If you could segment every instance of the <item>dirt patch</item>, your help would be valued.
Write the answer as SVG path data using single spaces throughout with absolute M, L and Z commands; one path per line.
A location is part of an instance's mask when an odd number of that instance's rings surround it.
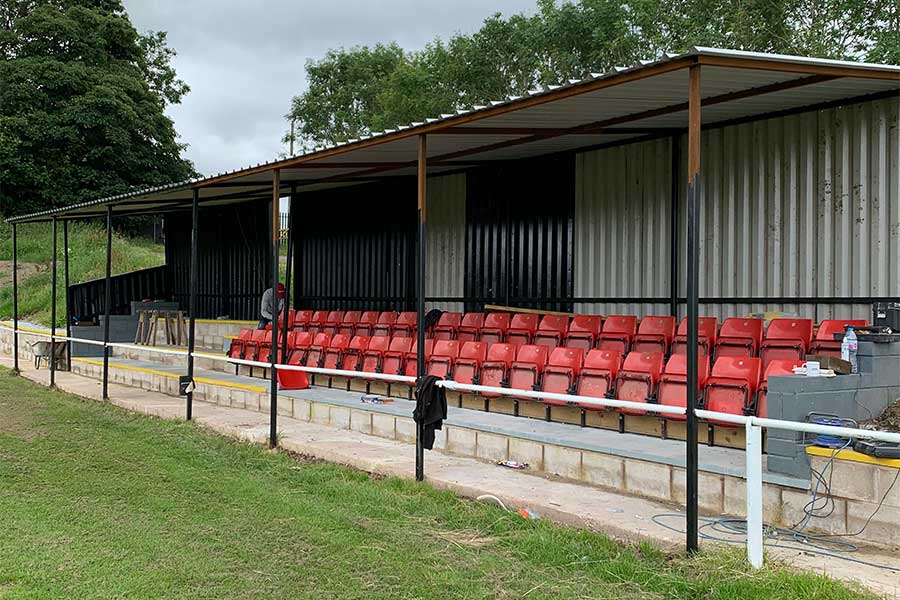
M 885 408 L 882 414 L 874 419 L 867 420 L 861 423 L 862 427 L 892 432 L 900 432 L 900 399 L 897 399 L 894 403 Z
M 38 263 L 25 263 L 19 262 L 17 266 L 18 276 L 18 283 L 20 284 L 25 281 L 29 277 L 42 271 L 46 271 L 49 267 L 46 265 Z M 12 286 L 12 261 L 6 260 L 0 260 L 0 286 Z

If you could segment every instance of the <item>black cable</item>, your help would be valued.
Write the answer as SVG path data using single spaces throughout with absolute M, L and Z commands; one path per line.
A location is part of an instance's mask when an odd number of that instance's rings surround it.
M 873 513 L 869 516 L 860 530 L 854 533 L 838 534 L 833 534 L 828 537 L 853 537 L 862 534 L 876 514 L 880 511 L 887 497 L 900 477 L 900 469 L 899 467 L 891 484 L 885 492 L 882 497 Z

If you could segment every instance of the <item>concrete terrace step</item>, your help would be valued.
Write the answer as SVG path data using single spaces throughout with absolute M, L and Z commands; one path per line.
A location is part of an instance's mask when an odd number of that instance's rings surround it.
M 659 501 L 683 504 L 685 497 L 684 472 L 684 442 L 669 440 L 471 410 L 451 406 L 443 429 L 436 437 L 435 448 L 444 453 L 492 461 L 511 460 L 528 463 L 532 471 L 632 494 Z M 415 429 L 411 416 L 414 403 L 401 398 L 385 404 L 361 404 L 360 393 L 314 386 L 305 390 L 279 390 L 279 414 L 313 422 L 407 443 L 414 443 Z M 742 451 L 716 447 L 701 447 L 700 504 L 705 513 L 742 515 L 745 511 L 744 484 L 744 455 Z M 269 413 L 269 388 L 264 380 L 239 375 L 195 369 L 195 399 L 262 412 Z M 178 377 L 184 373 L 184 367 L 116 358 L 110 362 L 111 381 L 176 396 L 178 392 Z M 798 517 L 805 501 L 808 481 L 765 473 L 767 484 L 765 514 L 770 523 Z M 98 379 L 102 374 L 102 360 L 76 359 L 72 367 L 78 372 Z M 788 508 L 784 507 L 784 493 L 796 493 Z

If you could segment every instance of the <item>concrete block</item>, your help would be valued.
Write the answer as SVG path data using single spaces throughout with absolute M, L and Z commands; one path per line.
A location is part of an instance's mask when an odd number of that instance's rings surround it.
M 847 502 L 841 498 L 834 498 L 834 507 L 832 511 L 830 502 L 826 505 L 824 500 L 818 500 L 816 506 L 821 509 L 814 511 L 815 516 L 808 520 L 807 529 L 813 532 L 820 532 L 832 534 L 843 534 L 847 532 L 846 523 Z M 785 487 L 782 491 L 782 525 L 789 527 L 796 525 L 805 519 L 804 507 L 812 500 L 812 492 L 787 489 Z M 824 497 L 820 488 L 818 498 Z M 824 506 L 824 511 L 820 508 Z
M 247 410 L 260 411 L 260 402 L 262 394 L 257 392 L 241 392 L 244 400 L 244 406 Z
M 359 432 L 366 434 L 372 434 L 372 413 L 360 410 L 351 410 L 350 415 L 350 429 Z
M 507 460 L 509 454 L 508 449 L 508 439 L 506 436 L 493 434 L 484 432 L 477 432 L 476 439 L 476 456 L 481 459 L 490 461 Z
M 373 413 L 372 416 L 372 434 L 382 438 L 394 439 L 396 434 L 395 422 L 396 418 L 394 416 L 385 414 Z
M 350 429 L 351 410 L 345 407 L 331 406 L 330 413 L 330 426 L 341 429 Z
M 625 461 L 621 458 L 595 452 L 582 451 L 582 478 L 585 482 L 617 490 L 623 490 L 625 486 Z
M 803 448 L 800 440 L 787 440 L 771 437 L 766 439 L 766 450 L 768 454 L 780 456 L 787 458 L 797 456 Z
M 725 512 L 724 489 L 723 475 L 702 471 L 698 471 L 698 503 L 700 510 L 707 514 L 718 515 Z M 671 478 L 672 500 L 679 504 L 684 504 L 686 500 L 686 472 L 682 469 L 673 469 Z
M 801 478 L 808 478 L 810 474 L 807 456 L 803 453 L 793 457 L 782 457 L 769 454 L 767 458 L 767 467 L 769 471 L 788 475 Z
M 878 475 L 877 466 L 841 460 L 830 461 L 827 457 L 810 457 L 811 466 L 820 473 L 824 473 L 826 478 L 830 480 L 830 488 L 832 495 L 845 498 L 851 498 L 867 502 L 877 502 L 876 479 Z M 833 463 L 827 472 L 829 462 Z
M 311 417 L 311 407 L 312 403 L 306 400 L 294 398 L 293 401 L 293 418 L 303 421 L 310 421 Z
M 884 545 L 900 547 L 900 508 L 889 506 L 883 506 L 876 511 L 878 503 L 872 503 L 849 501 L 847 505 L 847 528 L 849 533 L 855 533 L 863 530 L 858 538 Z M 866 526 L 866 521 L 872 518 Z
M 652 499 L 668 501 L 672 500 L 671 467 L 666 465 L 641 461 L 630 460 L 625 462 L 625 487 L 627 491 Z
M 435 431 L 435 438 L 433 448 L 434 451 L 445 452 L 446 450 L 446 428 Z
M 544 449 L 543 444 L 519 438 L 513 437 L 509 439 L 509 460 L 526 463 L 533 469 L 539 471 L 544 469 L 543 454 Z
M 410 418 L 405 418 L 397 417 L 395 425 L 396 431 L 395 439 L 407 443 L 415 444 L 416 438 L 416 423 Z
M 446 432 L 446 448 L 447 452 L 463 456 L 476 456 L 476 433 L 474 430 L 462 428 L 454 426 L 448 427 L 445 426 Z
M 330 405 L 316 402 L 312 404 L 311 415 L 311 421 L 318 424 L 329 425 L 330 423 Z
M 258 410 L 264 414 L 270 414 L 271 398 L 268 393 L 263 393 L 259 395 L 259 406 Z
M 283 397 L 279 396 L 277 399 L 277 410 L 279 415 L 291 417 L 293 413 L 293 399 L 288 397 Z
M 900 508 L 900 468 L 896 468 L 876 467 L 875 480 L 876 491 L 874 501 L 878 503 L 884 497 L 884 505 L 896 508 Z
M 724 513 L 739 517 L 746 517 L 746 481 L 741 478 L 724 476 Z M 774 485 L 763 484 L 763 516 L 764 522 L 769 524 L 782 523 L 782 504 L 781 487 Z
M 575 479 L 582 479 L 582 452 L 576 449 L 568 448 L 551 444 L 544 444 L 544 470 L 549 473 L 568 478 Z

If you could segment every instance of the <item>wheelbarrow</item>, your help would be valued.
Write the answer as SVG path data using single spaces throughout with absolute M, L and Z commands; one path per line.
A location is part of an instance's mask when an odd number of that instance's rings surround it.
M 40 368 L 41 361 L 44 360 L 49 368 L 51 352 L 51 341 L 36 341 L 31 346 L 34 358 L 36 371 Z M 66 355 L 66 342 L 56 341 L 56 359 L 58 365 L 60 360 L 64 359 Z

